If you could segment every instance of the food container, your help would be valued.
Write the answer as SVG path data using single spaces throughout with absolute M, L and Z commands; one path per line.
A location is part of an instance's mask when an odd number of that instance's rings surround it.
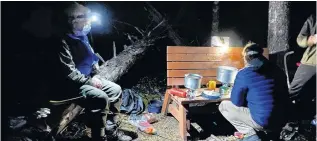
M 181 98 L 186 98 L 187 96 L 187 95 L 186 91 L 181 90 L 176 88 L 173 88 L 169 90 L 169 93 L 173 95 L 174 96 L 183 97 Z
M 217 80 L 225 84 L 233 84 L 236 76 L 238 72 L 238 69 L 234 67 L 226 66 L 219 66 L 217 70 Z
M 222 95 L 218 92 L 216 92 L 212 90 L 210 91 L 211 90 L 207 90 L 203 91 L 201 96 L 205 98 L 210 100 L 215 99 L 219 99 L 221 96 Z
M 188 73 L 190 74 L 185 74 L 185 81 L 184 86 L 189 89 L 191 90 L 195 90 L 201 88 L 201 86 L 202 76 L 198 74 L 192 74 Z

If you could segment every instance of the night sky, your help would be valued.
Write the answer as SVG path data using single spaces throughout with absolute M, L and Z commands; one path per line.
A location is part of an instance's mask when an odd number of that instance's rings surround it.
M 54 14 L 54 10 L 59 10 L 64 3 L 62 2 L 2 2 L 1 6 L 2 52 L 2 81 L 3 87 L 2 96 L 3 100 L 8 99 L 12 101 L 18 101 L 27 99 L 32 100 L 38 91 L 37 89 L 43 86 L 38 84 L 45 80 L 45 76 L 49 75 L 50 71 L 39 67 L 45 65 L 46 54 L 51 47 L 50 40 L 53 30 L 50 17 Z M 247 41 L 251 40 L 265 47 L 267 43 L 268 13 L 268 2 L 220 2 L 220 29 L 221 34 L 232 37 L 231 46 L 243 46 Z M 210 38 L 213 2 L 182 2 L 150 2 L 154 7 L 165 16 L 168 21 L 179 35 L 191 46 L 207 46 Z M 150 51 L 143 61 L 142 60 L 118 83 L 128 80 L 132 82 L 128 87 L 138 80 L 138 78 L 147 75 L 161 75 L 166 73 L 165 48 L 169 45 L 175 45 L 168 39 L 162 39 L 155 44 L 157 48 Z M 126 22 L 142 28 L 144 28 L 151 22 L 143 7 L 145 2 L 96 2 L 106 6 L 113 19 Z M 129 44 L 129 42 L 122 32 L 129 32 L 134 30 L 130 27 L 119 25 L 116 26 L 120 32 L 119 34 L 113 27 L 106 28 L 110 31 L 106 34 L 93 33 L 93 46 L 95 50 L 101 54 L 104 59 L 108 59 L 112 57 L 112 42 L 115 41 L 120 50 L 124 44 Z M 295 50 L 298 55 L 304 51 L 296 46 L 296 37 L 307 17 L 312 13 L 316 13 L 316 2 L 290 2 L 290 44 L 291 50 Z M 142 74 L 137 74 L 137 72 L 142 72 Z

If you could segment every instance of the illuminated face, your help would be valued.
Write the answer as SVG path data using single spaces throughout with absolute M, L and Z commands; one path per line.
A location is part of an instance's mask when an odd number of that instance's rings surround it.
M 70 26 L 72 32 L 76 35 L 81 36 L 86 35 L 90 32 L 91 24 L 89 18 L 90 13 L 90 9 L 80 4 L 76 3 L 75 3 L 71 5 L 65 10 L 65 11 L 68 17 L 68 22 Z
M 76 13 L 76 15 L 72 15 L 74 16 L 69 19 L 69 23 L 71 23 L 72 27 L 72 31 L 76 33 L 77 32 L 81 32 L 85 30 L 85 26 L 86 27 L 91 25 L 91 21 L 89 19 L 88 14 L 90 13 Z

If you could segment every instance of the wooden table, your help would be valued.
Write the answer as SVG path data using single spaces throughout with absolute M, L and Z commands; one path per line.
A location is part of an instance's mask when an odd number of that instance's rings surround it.
M 163 113 L 165 116 L 169 111 L 179 122 L 179 128 L 180 134 L 183 140 L 186 141 L 187 141 L 187 130 L 189 130 L 190 124 L 190 120 L 187 119 L 186 114 L 188 111 L 189 104 L 198 103 L 207 103 L 220 102 L 224 100 L 230 100 L 230 98 L 226 97 L 222 97 L 218 99 L 212 100 L 210 100 L 200 96 L 201 92 L 202 92 L 206 89 L 204 88 L 202 89 L 198 89 L 197 92 L 196 96 L 194 99 L 182 98 L 169 94 L 169 89 L 167 90 L 166 91 L 163 105 L 161 113 Z M 171 104 L 169 103 L 173 102 L 177 105 Z M 219 91 L 218 87 L 215 91 Z M 183 89 L 181 90 L 185 90 L 187 89 Z

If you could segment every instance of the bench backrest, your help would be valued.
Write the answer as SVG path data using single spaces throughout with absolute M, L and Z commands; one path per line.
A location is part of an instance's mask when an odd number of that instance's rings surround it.
M 243 47 L 231 47 L 225 52 L 223 52 L 221 47 L 200 47 L 178 46 L 167 46 L 167 86 L 179 86 L 184 85 L 184 75 L 187 73 L 195 73 L 199 74 L 203 76 L 202 85 L 206 84 L 209 80 L 216 80 L 217 70 L 217 66 L 231 66 L 240 69 L 244 67 L 244 63 L 242 53 Z M 263 54 L 267 59 L 269 55 L 267 48 L 264 48 L 264 52 Z

